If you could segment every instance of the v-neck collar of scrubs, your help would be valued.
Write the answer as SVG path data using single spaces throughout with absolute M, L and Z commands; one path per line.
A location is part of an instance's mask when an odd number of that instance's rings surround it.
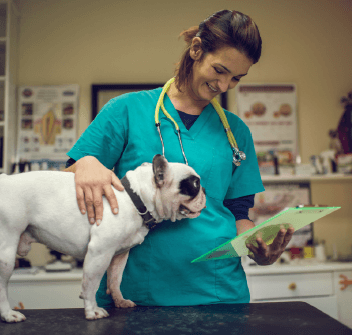
M 167 111 L 177 123 L 180 129 L 182 136 L 187 138 L 187 137 L 191 139 L 195 139 L 199 133 L 203 128 L 214 111 L 216 113 L 211 103 L 208 104 L 203 110 L 197 119 L 188 131 L 182 121 L 178 113 L 167 94 L 165 94 L 164 103 L 165 108 Z M 160 118 L 167 119 L 167 118 L 160 109 Z M 177 133 L 176 131 L 175 129 L 175 133 Z

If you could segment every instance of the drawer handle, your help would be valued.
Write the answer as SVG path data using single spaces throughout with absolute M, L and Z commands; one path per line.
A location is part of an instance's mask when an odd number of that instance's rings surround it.
M 296 290 L 297 286 L 296 283 L 291 283 L 288 287 L 289 289 L 293 291 Z
M 342 285 L 342 287 L 340 289 L 341 291 L 346 289 L 349 285 L 352 285 L 352 280 L 348 280 L 348 279 L 344 274 L 343 276 L 341 273 L 340 278 L 344 279 L 342 280 L 338 283 Z

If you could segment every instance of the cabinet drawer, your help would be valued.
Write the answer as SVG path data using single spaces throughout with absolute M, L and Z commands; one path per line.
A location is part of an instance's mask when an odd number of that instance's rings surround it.
M 310 273 L 298 274 L 276 275 L 270 275 L 251 276 L 251 299 L 255 300 L 281 298 L 304 297 L 327 296 L 333 294 L 333 277 L 331 272 L 324 273 Z

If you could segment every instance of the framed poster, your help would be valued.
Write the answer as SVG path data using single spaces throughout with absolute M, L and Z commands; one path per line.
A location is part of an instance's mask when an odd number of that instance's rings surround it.
M 92 120 L 93 120 L 105 104 L 111 99 L 120 95 L 131 92 L 143 90 L 150 90 L 165 86 L 162 82 L 161 84 L 93 84 L 91 89 L 92 101 Z M 223 108 L 227 109 L 227 94 L 223 93 L 218 99 Z
M 66 154 L 76 141 L 77 135 L 77 118 L 79 103 L 79 85 L 63 85 L 61 86 L 20 86 L 19 91 L 18 114 L 19 115 L 18 132 L 18 141 L 17 160 L 33 161 L 34 160 L 67 160 Z
M 297 91 L 295 84 L 238 84 L 235 91 L 237 104 L 238 115 L 248 126 L 252 133 L 261 173 L 266 174 L 275 174 L 274 163 L 274 159 L 277 159 L 280 167 L 280 174 L 284 167 L 293 167 L 299 154 L 298 132 L 297 111 L 297 101 L 296 97 Z

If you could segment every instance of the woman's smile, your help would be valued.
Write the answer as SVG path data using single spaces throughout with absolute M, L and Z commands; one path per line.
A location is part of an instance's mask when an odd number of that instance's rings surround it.
M 212 92 L 218 93 L 218 89 L 217 91 L 212 85 L 211 86 L 208 82 L 206 83 Z

